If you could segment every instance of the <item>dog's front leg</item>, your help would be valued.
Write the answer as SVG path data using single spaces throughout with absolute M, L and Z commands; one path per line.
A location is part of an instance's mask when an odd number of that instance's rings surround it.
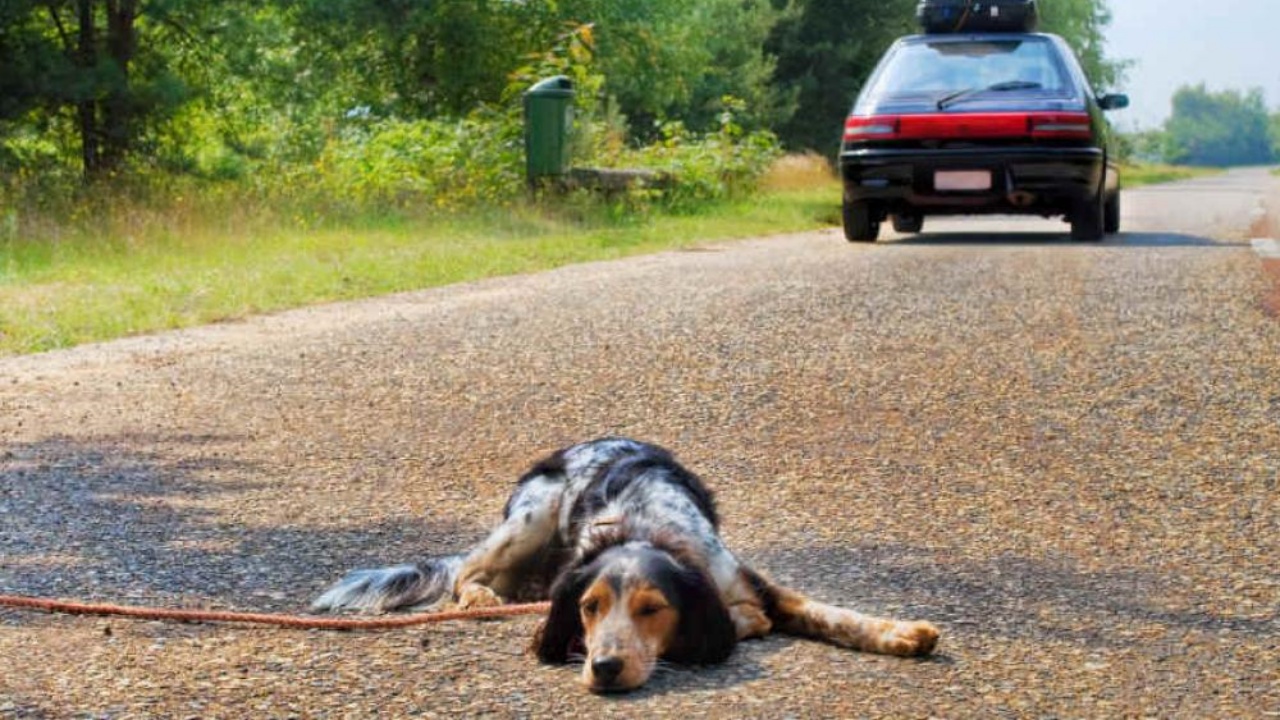
M 504 521 L 492 531 L 486 539 L 470 551 L 464 560 L 455 585 L 455 597 L 462 608 L 495 606 L 503 604 L 504 598 L 513 596 L 536 574 L 542 572 L 535 559 L 550 548 L 555 538 L 561 485 L 549 479 L 544 481 L 535 479 L 522 485 L 510 501 Z
M 919 621 L 904 621 L 870 616 L 851 610 L 815 601 L 789 589 L 781 589 L 779 595 L 777 627 L 782 632 L 825 640 L 834 644 L 868 652 L 907 657 L 928 655 L 933 652 L 939 637 L 939 630 L 931 623 Z

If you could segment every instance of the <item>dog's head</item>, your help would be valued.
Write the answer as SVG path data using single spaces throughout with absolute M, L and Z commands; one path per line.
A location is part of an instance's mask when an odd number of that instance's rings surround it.
M 686 664 L 707 664 L 725 661 L 736 644 L 735 628 L 717 590 L 704 570 L 680 558 L 680 551 L 645 542 L 626 542 L 607 546 L 583 556 L 582 561 L 560 576 L 551 590 L 552 607 L 533 644 L 541 662 L 562 664 L 577 655 L 586 655 L 581 679 L 594 692 L 626 691 L 639 687 L 649 679 L 659 659 Z

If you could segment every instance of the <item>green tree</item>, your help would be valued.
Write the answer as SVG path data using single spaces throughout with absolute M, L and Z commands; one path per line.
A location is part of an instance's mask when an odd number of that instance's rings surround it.
M 1053 0 L 1039 3 L 1041 15 L 1041 30 L 1062 36 L 1073 48 L 1095 91 L 1100 94 L 1122 86 L 1130 62 L 1107 57 L 1104 34 L 1112 18 L 1108 0 Z
M 596 41 L 596 67 L 608 79 L 604 91 L 616 99 L 620 113 L 629 118 L 632 130 L 642 136 L 652 134 L 657 119 L 679 119 L 695 131 L 715 127 L 725 95 L 746 101 L 748 110 L 737 119 L 753 129 L 782 121 L 794 111 L 790 92 L 771 83 L 775 59 L 764 45 L 775 26 L 792 12 L 784 1 L 776 5 L 769 0 L 562 0 L 558 5 L 563 21 L 594 24 Z
M 854 98 L 881 55 L 897 37 L 917 31 L 914 14 L 917 0 L 800 0 L 798 12 L 780 23 L 768 45 L 778 56 L 775 83 L 795 94 L 798 110 L 778 127 L 779 135 L 789 147 L 834 152 L 839 142 L 842 120 L 849 110 Z
M 1269 117 L 1261 88 L 1244 93 L 1234 90 L 1211 92 L 1201 85 L 1181 87 L 1173 96 L 1172 113 L 1165 126 L 1166 140 L 1165 157 L 1170 163 L 1211 166 L 1227 166 L 1270 163 L 1274 158 Z
M 163 51 L 180 27 L 178 19 L 182 12 L 202 6 L 195 0 L 8 0 L 0 14 L 0 57 L 3 61 L 4 102 L 0 117 L 14 117 L 36 112 L 38 117 L 26 117 L 27 122 L 56 125 L 69 123 L 78 142 L 78 154 L 85 176 L 91 179 L 118 173 L 148 128 L 183 103 L 184 85 L 169 68 L 168 57 Z
M 841 120 L 881 55 L 896 38 L 919 31 L 914 15 L 918 0 L 798 0 L 798 14 L 781 22 L 768 46 L 778 57 L 775 82 L 798 95 L 798 110 L 791 119 L 779 125 L 779 134 L 788 146 L 833 152 L 838 144 Z M 1126 64 L 1106 57 L 1104 32 L 1111 18 L 1107 0 L 1054 0 L 1040 3 L 1043 31 L 1061 34 L 1075 50 L 1097 91 L 1117 87 L 1122 81 Z
M 65 69 L 64 59 L 50 39 L 31 18 L 36 4 L 35 0 L 10 0 L 0 5 L 0 122 L 19 119 L 45 101 L 45 86 L 52 78 Z
M 1270 121 L 1270 134 L 1272 145 L 1272 155 L 1273 159 L 1280 159 L 1280 113 L 1271 114 Z

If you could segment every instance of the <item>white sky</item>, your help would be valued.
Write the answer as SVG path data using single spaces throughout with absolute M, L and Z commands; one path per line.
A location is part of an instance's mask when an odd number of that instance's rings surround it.
M 1158 127 L 1169 116 L 1171 96 L 1180 85 L 1204 83 L 1212 90 L 1263 88 L 1269 106 L 1280 107 L 1280 0 L 1109 0 L 1114 20 L 1107 34 L 1109 57 L 1135 60 L 1123 90 L 1131 96 L 1131 109 L 1114 113 L 1111 119 L 1123 130 Z M 1039 0 L 1049 6 L 1056 0 Z

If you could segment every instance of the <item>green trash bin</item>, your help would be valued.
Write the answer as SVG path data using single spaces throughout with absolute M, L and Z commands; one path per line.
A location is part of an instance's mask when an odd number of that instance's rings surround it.
M 526 162 L 528 183 L 533 187 L 544 178 L 565 176 L 570 170 L 570 132 L 573 120 L 573 100 L 575 93 L 572 80 L 565 76 L 555 76 L 541 81 L 532 86 L 524 95 Z

